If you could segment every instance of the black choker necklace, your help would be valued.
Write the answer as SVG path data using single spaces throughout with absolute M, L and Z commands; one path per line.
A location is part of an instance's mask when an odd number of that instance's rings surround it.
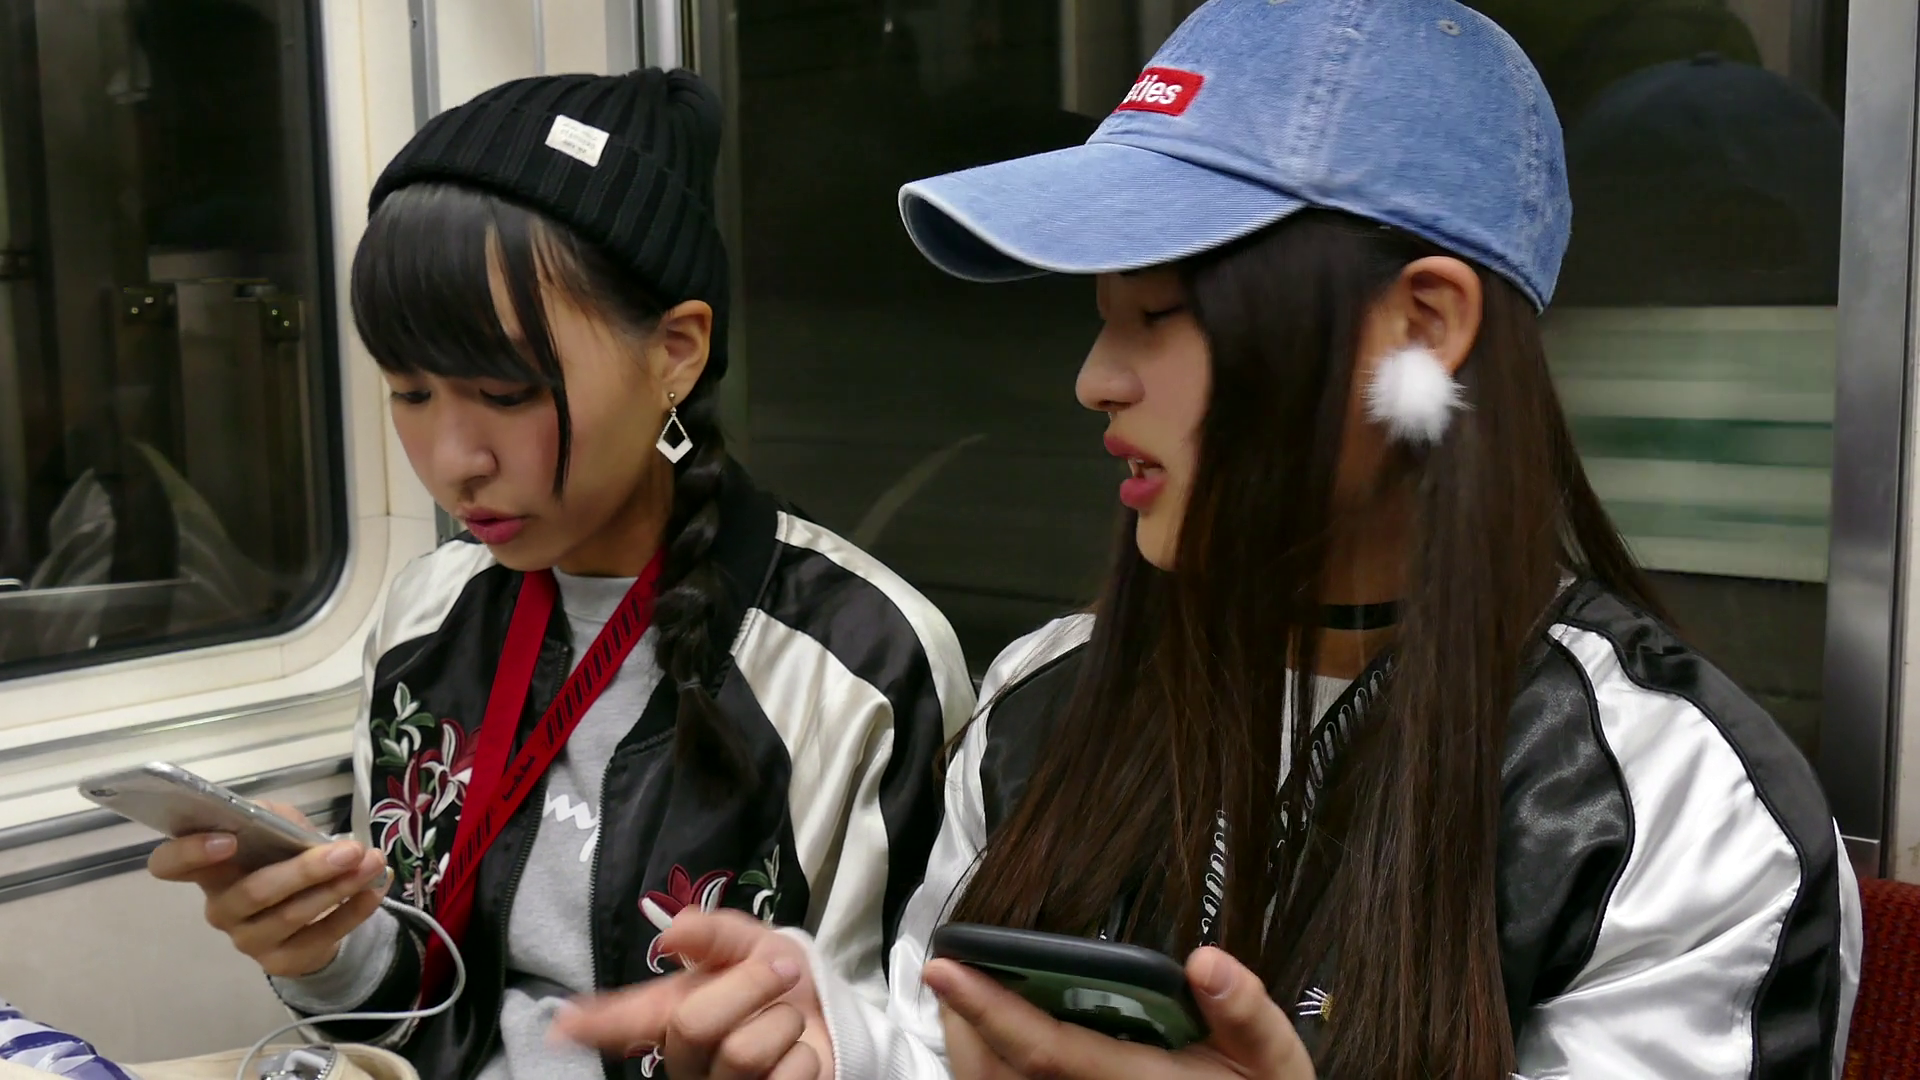
M 1338 631 L 1370 631 L 1388 628 L 1397 624 L 1399 615 L 1399 604 L 1395 601 L 1354 605 L 1340 604 L 1321 605 L 1321 625 L 1323 629 Z

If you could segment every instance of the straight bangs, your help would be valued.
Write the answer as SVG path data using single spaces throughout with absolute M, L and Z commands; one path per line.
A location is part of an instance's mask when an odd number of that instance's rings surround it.
M 427 183 L 401 188 L 386 199 L 371 217 L 354 259 L 350 291 L 355 327 L 380 367 L 391 374 L 491 380 L 540 386 L 550 394 L 558 419 L 560 451 L 553 484 L 556 494 L 564 488 L 571 447 L 570 417 L 562 368 L 552 336 L 541 287 L 546 280 L 571 293 L 579 292 L 581 271 L 571 238 L 562 236 L 533 211 L 490 193 L 450 184 Z M 497 264 L 519 333 L 509 334 L 494 295 L 491 270 Z
M 559 389 L 561 372 L 541 296 L 541 281 L 553 280 L 550 231 L 534 212 L 490 193 L 451 184 L 427 183 L 401 188 L 386 199 L 370 219 L 352 265 L 351 301 L 356 327 L 379 366 L 390 373 L 464 379 L 487 378 Z M 519 338 L 508 333 L 494 295 L 490 269 L 496 262 L 511 301 Z

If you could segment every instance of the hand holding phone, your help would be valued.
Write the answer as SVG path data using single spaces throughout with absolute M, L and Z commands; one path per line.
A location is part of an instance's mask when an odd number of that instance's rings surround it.
M 1112 943 L 986 927 L 958 926 L 937 931 L 922 979 L 940 1001 L 949 1064 L 956 1080 L 998 1080 L 1043 1075 L 1065 1080 L 1102 1080 L 1123 1076 L 1133 1080 L 1314 1080 L 1317 1068 L 1290 1021 L 1259 976 L 1218 948 L 1196 949 L 1183 967 L 1154 952 Z
M 150 873 L 163 880 L 197 884 L 206 893 L 206 920 L 272 976 L 301 976 L 320 970 L 333 960 L 342 938 L 376 911 L 384 894 L 385 864 L 381 854 L 352 841 L 334 841 L 314 830 L 292 808 L 268 809 L 174 765 L 154 763 L 85 779 L 79 789 L 86 798 L 170 837 L 149 858 Z
M 157 762 L 87 778 L 80 783 L 80 792 L 91 801 L 174 839 L 218 833 L 233 836 L 237 847 L 228 864 L 250 872 L 299 856 L 304 852 L 330 843 L 330 839 L 309 827 L 303 819 L 296 822 L 179 767 Z
M 1138 946 L 1045 933 L 971 924 L 948 924 L 936 929 L 931 942 L 932 957 L 956 961 L 986 973 L 1047 1014 L 1120 1040 L 1176 1049 L 1205 1038 L 1208 1028 L 1193 997 L 1184 968 L 1161 953 Z

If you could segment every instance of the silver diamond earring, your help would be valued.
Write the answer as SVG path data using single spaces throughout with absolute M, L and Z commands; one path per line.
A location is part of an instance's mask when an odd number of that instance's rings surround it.
M 662 455 L 672 463 L 677 463 L 693 449 L 693 441 L 677 415 L 676 396 L 669 391 L 670 410 L 668 418 L 656 443 L 656 447 Z

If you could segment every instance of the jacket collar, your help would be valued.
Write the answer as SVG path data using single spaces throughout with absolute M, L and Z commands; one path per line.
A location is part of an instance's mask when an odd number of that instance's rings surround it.
M 775 498 L 758 488 L 744 468 L 731 460 L 726 464 L 727 478 L 720 504 L 720 522 L 710 554 L 722 586 L 714 619 L 715 638 L 732 643 L 736 638 L 748 611 L 765 590 L 776 561 L 778 518 L 784 508 Z M 713 674 L 716 689 L 725 664 Z

